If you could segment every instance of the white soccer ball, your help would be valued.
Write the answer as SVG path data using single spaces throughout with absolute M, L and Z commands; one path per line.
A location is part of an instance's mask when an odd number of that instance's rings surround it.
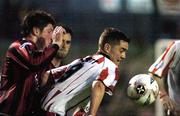
M 151 104 L 155 101 L 157 97 L 159 92 L 159 88 L 157 83 L 150 75 L 146 74 L 139 74 L 137 75 L 136 75 L 130 79 L 129 84 L 127 90 L 127 94 L 130 99 L 134 100 L 137 104 L 142 105 L 147 105 Z

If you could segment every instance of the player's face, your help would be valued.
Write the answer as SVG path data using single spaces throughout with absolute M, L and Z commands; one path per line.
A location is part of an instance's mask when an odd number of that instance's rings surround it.
M 124 41 L 125 40 L 120 40 L 119 44 L 112 46 L 111 50 L 110 51 L 110 56 L 112 61 L 117 65 L 119 65 L 120 61 L 126 58 L 126 53 L 128 49 L 128 42 Z
M 52 35 L 53 29 L 54 29 L 52 24 L 48 24 L 42 31 L 41 34 L 41 38 L 43 38 L 45 43 L 45 47 L 46 47 L 51 44 L 52 40 Z
M 66 57 L 66 56 L 68 53 L 71 46 L 71 37 L 70 33 L 65 33 L 67 34 L 64 34 L 62 46 L 62 48 L 58 50 L 57 57 L 62 58 Z

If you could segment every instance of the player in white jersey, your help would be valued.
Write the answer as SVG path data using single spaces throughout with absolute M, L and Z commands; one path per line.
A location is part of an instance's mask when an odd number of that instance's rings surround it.
M 160 86 L 160 90 L 159 95 L 160 93 L 160 99 L 162 102 L 165 109 L 170 111 L 174 114 L 171 115 L 180 115 L 180 40 L 176 40 L 178 41 L 175 41 L 169 46 L 167 48 L 164 52 L 155 62 L 149 69 L 149 71 L 155 78 L 156 79 Z M 167 83 L 168 91 L 166 91 L 164 83 L 162 79 L 160 79 L 164 77 L 167 78 Z M 155 77 L 160 77 L 158 78 Z
M 105 93 L 107 93 L 111 96 L 113 94 L 113 90 L 119 78 L 118 74 L 118 66 L 121 60 L 125 59 L 126 57 L 126 52 L 128 49 L 128 45 L 130 41 L 124 33 L 115 28 L 106 28 L 101 35 L 99 41 L 99 48 L 97 53 L 91 56 L 88 56 L 84 58 L 78 59 L 67 65 L 47 71 L 44 77 L 45 78 L 55 78 L 59 77 L 56 81 L 56 83 L 48 93 L 44 97 L 42 100 L 43 101 L 42 106 L 43 109 L 49 112 L 53 112 L 62 116 L 67 114 L 66 113 L 66 112 L 69 108 L 67 104 L 74 98 L 81 93 L 87 88 L 89 87 L 90 89 L 90 94 L 89 92 L 90 100 L 90 110 L 87 115 L 90 115 L 95 116 Z M 76 99 L 74 102 L 78 103 L 80 99 Z M 73 102 L 71 102 L 72 106 Z

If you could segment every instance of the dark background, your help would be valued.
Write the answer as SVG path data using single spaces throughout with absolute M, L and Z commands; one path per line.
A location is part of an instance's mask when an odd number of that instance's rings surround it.
M 120 116 L 154 116 L 155 109 L 153 104 L 149 106 L 143 107 L 138 106 L 126 97 L 126 92 L 127 84 L 129 79 L 136 74 L 141 73 L 147 73 L 149 66 L 153 63 L 154 59 L 154 45 L 157 40 L 162 39 L 180 39 L 180 21 L 179 23 L 180 15 L 180 0 L 1 0 L 0 3 L 0 60 L 0 67 L 4 59 L 5 52 L 7 49 L 9 44 L 13 41 L 20 38 L 20 31 L 21 29 L 20 24 L 23 16 L 29 11 L 39 9 L 47 11 L 53 14 L 56 19 L 58 23 L 63 23 L 69 26 L 73 30 L 74 34 L 71 50 L 64 63 L 68 63 L 74 59 L 85 56 L 89 54 L 93 54 L 97 49 L 97 45 L 99 37 L 101 33 L 105 27 L 114 27 L 118 28 L 127 34 L 131 38 L 132 42 L 131 41 L 127 59 L 120 65 L 120 81 L 113 97 L 106 96 L 102 104 L 102 106 L 99 112 L 99 115 Z

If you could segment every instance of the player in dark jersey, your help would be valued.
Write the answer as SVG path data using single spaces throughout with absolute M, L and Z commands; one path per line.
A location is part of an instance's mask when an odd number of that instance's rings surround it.
M 54 30 L 55 21 L 53 17 L 49 13 L 42 11 L 32 11 L 26 15 L 22 23 L 22 30 L 23 38 L 12 43 L 7 50 L 6 55 L 5 61 L 3 65 L 1 78 L 0 93 L 0 112 L 10 115 L 27 115 L 31 109 L 31 102 L 34 98 L 33 96 L 35 92 L 39 88 L 39 84 L 41 80 L 37 78 L 37 74 L 46 67 L 47 67 L 57 52 L 62 43 L 62 38 L 65 31 L 62 27 L 56 27 Z M 42 41 L 39 43 L 44 45 L 41 46 L 48 46 L 42 50 L 44 51 L 39 51 L 39 45 L 38 41 Z

